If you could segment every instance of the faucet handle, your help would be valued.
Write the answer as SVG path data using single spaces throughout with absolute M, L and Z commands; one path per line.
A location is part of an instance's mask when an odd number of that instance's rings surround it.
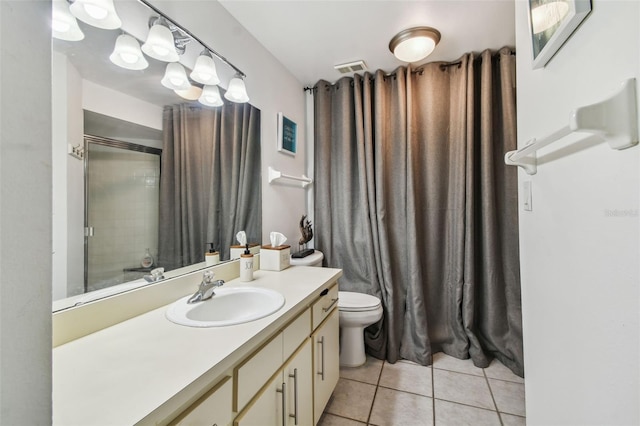
M 203 277 L 203 283 L 211 284 L 213 281 L 215 277 L 215 273 L 211 270 L 208 270 L 204 272 Z

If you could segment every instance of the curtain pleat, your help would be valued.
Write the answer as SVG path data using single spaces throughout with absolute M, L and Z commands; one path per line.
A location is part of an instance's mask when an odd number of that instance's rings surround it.
M 160 201 L 159 218 L 159 247 L 158 264 L 169 270 L 204 261 L 204 255 L 208 243 L 212 242 L 221 255 L 221 259 L 229 259 L 229 246 L 234 244 L 236 231 L 245 230 L 250 241 L 259 241 L 261 237 L 261 212 L 260 111 L 249 104 L 230 104 L 214 110 L 186 104 L 165 107 L 163 119 L 163 151 L 161 163 Z
M 384 318 L 365 332 L 368 353 L 393 362 L 401 358 L 430 365 L 433 353 L 441 351 L 462 359 L 471 358 L 478 367 L 486 367 L 495 356 L 519 375 L 523 375 L 517 224 L 517 178 L 514 168 L 506 168 L 502 160 L 504 152 L 516 148 L 515 117 L 514 58 L 507 48 L 497 53 L 485 50 L 481 55 L 465 54 L 457 65 L 427 64 L 416 70 L 400 68 L 388 76 L 381 72 L 341 79 L 334 86 L 320 80 L 315 90 L 315 198 L 316 246 L 324 252 L 328 266 L 343 268 L 340 289 L 374 294 L 383 300 Z

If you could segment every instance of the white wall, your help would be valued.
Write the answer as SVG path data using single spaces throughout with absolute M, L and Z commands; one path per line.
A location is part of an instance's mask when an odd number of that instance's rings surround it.
M 556 150 L 568 144 L 562 141 L 538 152 L 542 162 L 536 175 L 529 176 L 519 171 L 519 182 L 531 181 L 533 192 L 533 212 L 520 210 L 520 230 L 527 425 L 639 425 L 639 311 L 639 232 L 640 146 L 621 151 L 612 150 L 606 143 L 586 144 L 586 149 L 562 157 Z M 600 101 L 616 91 L 623 80 L 632 77 L 639 78 L 640 39 L 638 30 L 640 3 L 635 1 L 593 1 L 593 12 L 544 69 L 532 71 L 526 0 L 516 0 L 518 116 L 518 140 L 521 147 L 530 138 L 544 136 L 567 124 L 570 110 L 578 106 Z M 623 212 L 621 216 L 610 215 L 615 210 Z
M 51 137 L 50 26 L 50 4 L 45 1 L 0 1 L 0 102 L 0 425 L 43 425 L 51 423 L 51 234 L 52 230 L 51 185 Z
M 295 249 L 299 238 L 298 223 L 301 215 L 305 213 L 305 191 L 298 186 L 292 187 L 269 185 L 267 179 L 267 167 L 271 166 L 287 174 L 300 175 L 305 174 L 305 158 L 306 154 L 305 137 L 306 132 L 305 119 L 305 101 L 302 83 L 297 80 L 252 36 L 216 1 L 185 0 L 180 2 L 160 0 L 152 0 L 151 3 L 181 25 L 187 28 L 213 49 L 227 58 L 247 75 L 245 82 L 252 104 L 261 110 L 262 168 L 262 215 L 263 243 L 268 243 L 269 231 L 279 231 L 288 237 L 288 241 Z M 280 111 L 298 124 L 298 152 L 294 158 L 277 152 L 276 137 L 277 124 L 276 115 Z M 222 86 L 226 87 L 228 81 L 223 79 Z

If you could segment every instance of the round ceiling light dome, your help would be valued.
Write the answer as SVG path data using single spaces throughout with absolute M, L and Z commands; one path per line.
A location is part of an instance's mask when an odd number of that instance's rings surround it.
M 401 61 L 410 63 L 419 61 L 425 58 L 431 54 L 442 37 L 439 31 L 430 27 L 414 27 L 402 31 L 393 37 L 389 44 L 390 51 Z

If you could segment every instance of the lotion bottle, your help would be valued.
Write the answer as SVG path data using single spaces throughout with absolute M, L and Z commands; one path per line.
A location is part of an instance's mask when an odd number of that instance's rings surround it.
M 244 252 L 240 258 L 240 281 L 247 282 L 253 280 L 253 254 L 250 253 L 248 244 L 247 244 Z
M 210 247 L 207 253 L 205 253 L 205 262 L 206 266 L 212 266 L 217 265 L 220 261 L 220 257 L 219 252 L 215 251 L 213 245 L 213 243 L 207 243 Z

